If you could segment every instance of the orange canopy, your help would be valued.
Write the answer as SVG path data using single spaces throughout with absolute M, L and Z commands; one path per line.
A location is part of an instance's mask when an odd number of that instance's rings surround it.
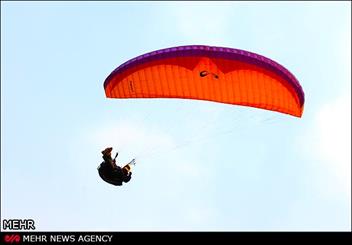
M 123 64 L 113 71 L 105 81 L 104 85 L 106 96 L 110 98 L 176 98 L 205 100 L 237 105 L 249 106 L 288 114 L 298 117 L 302 116 L 304 104 L 304 93 L 296 78 L 286 69 L 277 63 L 265 57 L 246 51 L 235 49 L 194 45 L 171 48 L 155 51 L 135 58 Z

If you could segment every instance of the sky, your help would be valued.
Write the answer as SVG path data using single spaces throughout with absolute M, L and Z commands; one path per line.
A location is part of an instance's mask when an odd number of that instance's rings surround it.
M 351 231 L 351 2 L 88 2 L 2 2 L 1 7 L 1 219 L 33 219 L 37 231 Z M 104 79 L 119 65 L 141 54 L 164 48 L 194 44 L 220 46 L 247 50 L 271 58 L 291 71 L 299 81 L 305 93 L 305 105 L 302 118 L 248 107 L 227 105 L 213 102 L 171 99 L 134 99 L 128 100 L 106 99 L 103 86 Z M 110 186 L 99 178 L 96 167 L 102 162 L 101 151 L 109 145 L 119 152 L 118 164 L 122 165 L 135 157 L 137 162 L 133 169 L 132 180 L 121 187 Z

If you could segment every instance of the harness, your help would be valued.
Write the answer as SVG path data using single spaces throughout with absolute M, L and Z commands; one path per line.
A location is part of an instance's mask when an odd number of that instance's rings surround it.
M 113 185 L 117 186 L 121 186 L 122 184 L 122 178 L 116 178 L 117 176 L 118 175 L 114 176 L 113 175 L 110 169 L 111 176 L 107 175 L 106 173 L 110 171 L 105 168 L 107 167 L 104 167 L 105 162 L 104 162 L 100 164 L 97 169 L 98 169 L 99 176 L 106 182 Z

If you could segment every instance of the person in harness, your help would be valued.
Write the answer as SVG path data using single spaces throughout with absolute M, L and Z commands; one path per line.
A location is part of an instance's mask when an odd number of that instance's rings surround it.
M 114 159 L 113 160 L 111 154 L 113 147 L 109 147 L 100 152 L 104 155 L 101 157 L 105 160 L 98 167 L 98 172 L 100 177 L 106 182 L 113 185 L 117 186 L 121 186 L 123 182 L 126 183 L 130 181 L 131 179 L 132 172 L 131 171 L 131 166 L 136 164 L 135 163 L 135 159 L 134 159 L 127 164 L 122 168 L 120 166 L 116 165 L 116 159 L 118 155 L 118 151 L 116 154 Z

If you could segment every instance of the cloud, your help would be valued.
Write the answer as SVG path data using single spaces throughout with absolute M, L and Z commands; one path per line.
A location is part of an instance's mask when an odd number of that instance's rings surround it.
M 218 210 L 210 206 L 209 204 L 205 203 L 200 203 L 202 204 L 190 206 L 186 211 L 187 215 L 187 220 L 190 225 L 197 229 L 199 227 L 205 227 L 212 224 L 216 218 L 218 214 Z
M 323 105 L 316 115 L 313 121 L 314 125 L 311 129 L 312 131 L 310 138 L 306 138 L 307 142 L 306 143 L 307 149 L 311 150 L 314 159 L 319 160 L 314 164 L 317 169 L 317 174 L 320 173 L 322 180 L 318 181 L 322 195 L 326 197 L 330 197 L 338 195 L 346 197 L 350 200 L 351 186 L 351 98 L 350 94 L 346 94 L 339 97 L 330 103 Z
M 209 3 L 186 3 L 184 4 L 176 4 L 172 7 L 173 11 L 167 13 L 170 15 L 166 18 L 171 18 L 175 20 L 175 30 L 188 41 L 196 44 L 200 42 L 211 45 L 218 45 L 228 39 L 228 31 L 231 30 L 229 24 L 229 17 L 232 12 L 230 11 L 228 3 L 215 4 Z
M 343 96 L 334 101 L 330 104 L 325 105 L 317 114 L 315 121 L 316 127 L 315 129 L 318 137 L 316 154 L 323 160 L 325 161 L 328 167 L 342 185 L 341 187 L 350 187 L 351 173 L 351 96 Z

